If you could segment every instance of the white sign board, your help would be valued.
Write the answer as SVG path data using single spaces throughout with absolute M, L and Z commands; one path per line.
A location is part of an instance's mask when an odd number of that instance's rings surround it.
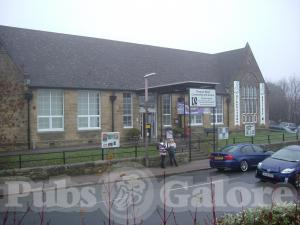
M 120 147 L 120 133 L 118 132 L 102 132 L 101 134 L 101 138 L 102 148 L 116 148 Z
M 239 81 L 234 81 L 234 125 L 236 126 L 240 126 L 240 85 Z
M 190 105 L 191 107 L 195 106 L 204 107 L 216 107 L 216 93 L 214 89 L 190 89 Z
M 253 124 L 246 124 L 245 127 L 245 136 L 255 136 L 255 125 Z
M 260 124 L 265 125 L 265 120 L 266 122 L 265 117 L 265 85 L 264 83 L 260 83 Z
M 228 127 L 218 127 L 218 139 L 221 140 L 225 140 L 229 138 L 229 131 Z

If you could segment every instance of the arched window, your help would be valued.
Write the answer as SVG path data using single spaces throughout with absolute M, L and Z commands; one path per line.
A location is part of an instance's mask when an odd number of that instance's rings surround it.
M 242 102 L 241 103 L 242 119 L 243 123 L 256 123 L 257 121 L 257 90 L 255 86 L 243 86 L 242 89 L 242 94 L 241 98 Z

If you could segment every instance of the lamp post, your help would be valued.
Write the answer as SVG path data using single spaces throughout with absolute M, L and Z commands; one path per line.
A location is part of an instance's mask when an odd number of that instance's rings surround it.
M 148 137 L 149 135 L 147 125 L 148 127 L 148 77 L 156 75 L 156 73 L 150 73 L 145 75 L 144 74 L 145 82 L 145 166 L 148 167 L 149 165 L 148 145 Z

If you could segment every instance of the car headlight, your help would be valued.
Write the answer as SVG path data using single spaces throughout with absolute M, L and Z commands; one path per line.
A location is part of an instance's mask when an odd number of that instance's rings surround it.
M 282 174 L 286 174 L 291 173 L 295 171 L 295 168 L 287 168 L 281 171 Z
M 262 162 L 259 162 L 257 166 L 258 169 L 260 169 L 262 165 Z

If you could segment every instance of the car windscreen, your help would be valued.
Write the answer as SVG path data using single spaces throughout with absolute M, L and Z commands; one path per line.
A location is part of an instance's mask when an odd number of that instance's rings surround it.
M 223 147 L 220 151 L 220 152 L 227 153 L 232 153 L 239 149 L 239 147 L 237 146 L 227 146 Z
M 298 151 L 287 149 L 282 149 L 272 155 L 271 157 L 273 158 L 282 160 L 287 161 L 296 162 L 300 161 L 300 151 Z

